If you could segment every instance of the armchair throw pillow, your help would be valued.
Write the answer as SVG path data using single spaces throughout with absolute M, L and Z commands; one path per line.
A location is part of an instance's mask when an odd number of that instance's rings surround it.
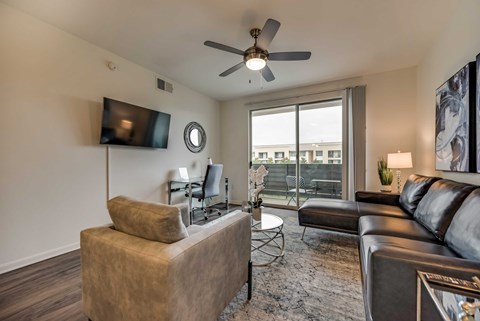
M 140 201 L 124 196 L 118 196 L 108 201 L 107 207 L 116 230 L 146 239 L 171 244 L 189 236 L 185 226 L 182 221 L 180 210 L 178 207 L 151 202 Z

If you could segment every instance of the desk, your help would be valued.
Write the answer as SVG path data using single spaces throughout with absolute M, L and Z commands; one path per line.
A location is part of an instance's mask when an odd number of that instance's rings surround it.
M 197 187 L 192 187 L 192 185 L 198 185 L 198 188 L 201 188 L 203 183 L 203 177 L 194 177 L 187 179 L 173 179 L 168 182 L 168 204 L 171 205 L 172 199 L 172 193 L 177 192 L 184 192 L 188 191 L 188 201 L 190 217 L 190 224 L 194 223 L 193 222 L 192 199 L 192 189 Z M 225 178 L 225 198 L 226 208 L 228 212 L 228 210 L 228 178 Z
M 192 184 L 197 183 L 200 188 L 203 181 L 203 177 L 192 177 L 194 178 L 186 179 L 174 179 L 169 181 L 168 184 L 168 203 L 170 206 L 172 199 L 172 193 L 175 192 L 184 192 L 188 190 L 190 195 L 191 195 Z M 179 185 L 184 185 L 182 186 L 177 186 Z
M 188 191 L 188 207 L 190 215 L 190 224 L 194 223 L 193 222 L 192 201 L 192 185 L 197 184 L 199 188 L 203 182 L 203 177 L 195 177 L 187 179 L 176 179 L 168 181 L 168 204 L 171 205 L 172 197 L 172 192 L 183 192 Z M 181 184 L 183 186 L 177 186 Z
M 317 195 L 319 188 L 320 190 L 319 185 L 324 184 L 330 184 L 331 186 L 331 196 L 337 196 L 337 185 L 340 184 L 341 184 L 341 180 L 337 180 L 321 179 L 312 179 L 311 181 L 314 185 L 315 183 L 315 195 Z

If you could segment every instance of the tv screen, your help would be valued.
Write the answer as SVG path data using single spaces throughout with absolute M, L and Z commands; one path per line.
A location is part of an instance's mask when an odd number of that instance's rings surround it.
M 164 113 L 123 102 L 104 97 L 104 106 L 102 118 L 102 125 L 100 139 L 100 144 L 135 146 L 167 149 L 171 114 Z

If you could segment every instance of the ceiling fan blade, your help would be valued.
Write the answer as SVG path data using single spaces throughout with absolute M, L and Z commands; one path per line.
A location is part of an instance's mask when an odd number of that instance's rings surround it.
M 244 56 L 244 51 L 234 48 L 229 46 L 214 42 L 210 41 L 206 41 L 205 40 L 204 45 L 217 49 L 240 55 Z
M 257 40 L 257 46 L 261 48 L 262 49 L 266 50 L 276 34 L 280 26 L 280 22 L 277 21 L 273 19 L 268 19 L 265 24 Z
M 239 63 L 228 69 L 219 75 L 220 77 L 224 77 L 227 76 L 232 73 L 236 71 L 245 65 L 243 61 Z
M 269 53 L 268 58 L 268 60 L 277 61 L 289 61 L 304 60 L 308 60 L 311 56 L 311 52 L 277 52 L 273 53 Z
M 267 64 L 262 70 L 260 70 L 261 73 L 264 79 L 268 82 L 273 81 L 275 78 L 270 68 L 269 68 Z

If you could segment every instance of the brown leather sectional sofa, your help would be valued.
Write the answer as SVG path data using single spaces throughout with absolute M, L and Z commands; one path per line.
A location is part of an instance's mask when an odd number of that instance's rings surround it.
M 375 321 L 407 321 L 416 319 L 416 270 L 436 273 L 466 279 L 480 275 L 480 190 L 479 186 L 443 179 L 412 174 L 407 181 L 401 194 L 394 194 L 370 192 L 356 192 L 356 201 L 310 199 L 298 211 L 299 222 L 302 226 L 320 228 L 359 234 L 359 248 L 366 318 Z

